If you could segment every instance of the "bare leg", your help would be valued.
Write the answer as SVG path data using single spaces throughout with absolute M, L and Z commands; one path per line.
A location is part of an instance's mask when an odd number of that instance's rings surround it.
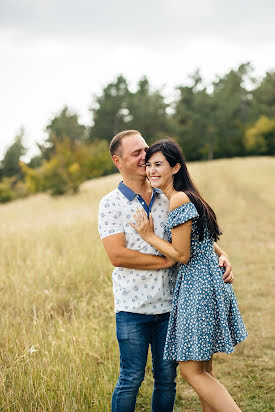
M 206 409 L 208 406 L 208 412 L 240 412 L 240 410 L 226 389 L 212 376 L 205 370 L 206 365 L 205 362 L 193 361 L 187 361 L 183 362 L 179 362 L 180 368 L 181 373 L 183 377 L 192 387 L 196 392 L 200 398 L 205 404 Z M 210 367 L 210 364 L 206 366 Z
M 212 361 L 212 357 L 210 360 L 206 361 L 205 362 L 205 371 L 213 377 L 215 378 L 215 376 L 213 370 Z
M 217 412 L 213 410 L 215 409 L 213 409 L 204 401 L 200 398 L 200 400 L 202 407 L 202 412 Z
M 210 360 L 202 362 L 204 363 L 204 370 L 213 377 L 215 377 L 213 372 L 212 365 L 212 357 Z M 202 407 L 202 412 L 214 412 L 214 411 L 201 397 L 200 400 Z

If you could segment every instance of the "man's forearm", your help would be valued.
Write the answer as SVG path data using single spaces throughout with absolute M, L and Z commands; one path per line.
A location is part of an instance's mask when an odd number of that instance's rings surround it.
M 172 262 L 170 265 L 166 257 L 147 254 L 142 253 L 129 249 L 125 248 L 118 253 L 111 256 L 109 255 L 110 260 L 113 265 L 117 267 L 123 267 L 132 269 L 149 270 L 163 269 L 172 266 Z
M 214 244 L 214 249 L 216 254 L 220 257 L 222 255 L 228 258 L 228 256 L 226 252 L 219 247 L 216 243 L 215 241 Z
M 228 283 L 232 283 L 234 280 L 234 276 L 231 269 L 231 264 L 227 255 L 225 251 L 223 250 L 215 243 L 214 246 L 215 252 L 219 257 L 219 266 L 223 266 L 225 270 L 223 276 L 223 278 L 224 282 Z

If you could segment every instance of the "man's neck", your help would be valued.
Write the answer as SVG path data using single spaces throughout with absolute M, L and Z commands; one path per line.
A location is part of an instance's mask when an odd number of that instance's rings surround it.
M 133 180 L 128 178 L 124 176 L 122 176 L 123 178 L 123 183 L 127 186 L 134 192 L 136 193 L 144 196 L 149 193 L 152 193 L 152 188 L 149 181 L 146 178 L 138 180 Z

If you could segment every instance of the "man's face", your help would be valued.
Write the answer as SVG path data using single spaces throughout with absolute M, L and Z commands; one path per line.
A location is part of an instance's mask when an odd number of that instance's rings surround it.
M 148 146 L 143 138 L 140 134 L 136 134 L 123 138 L 120 149 L 120 154 L 117 158 L 117 165 L 122 175 L 129 177 L 146 177 L 145 157 Z

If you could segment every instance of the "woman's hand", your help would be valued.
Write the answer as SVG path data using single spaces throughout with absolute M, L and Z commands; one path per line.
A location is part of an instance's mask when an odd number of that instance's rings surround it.
M 149 220 L 146 213 L 143 209 L 141 210 L 137 209 L 135 214 L 133 214 L 133 218 L 135 219 L 136 225 L 130 222 L 129 223 L 141 236 L 146 242 L 150 243 L 150 239 L 154 234 L 154 229 L 153 220 L 151 214 L 149 214 Z

